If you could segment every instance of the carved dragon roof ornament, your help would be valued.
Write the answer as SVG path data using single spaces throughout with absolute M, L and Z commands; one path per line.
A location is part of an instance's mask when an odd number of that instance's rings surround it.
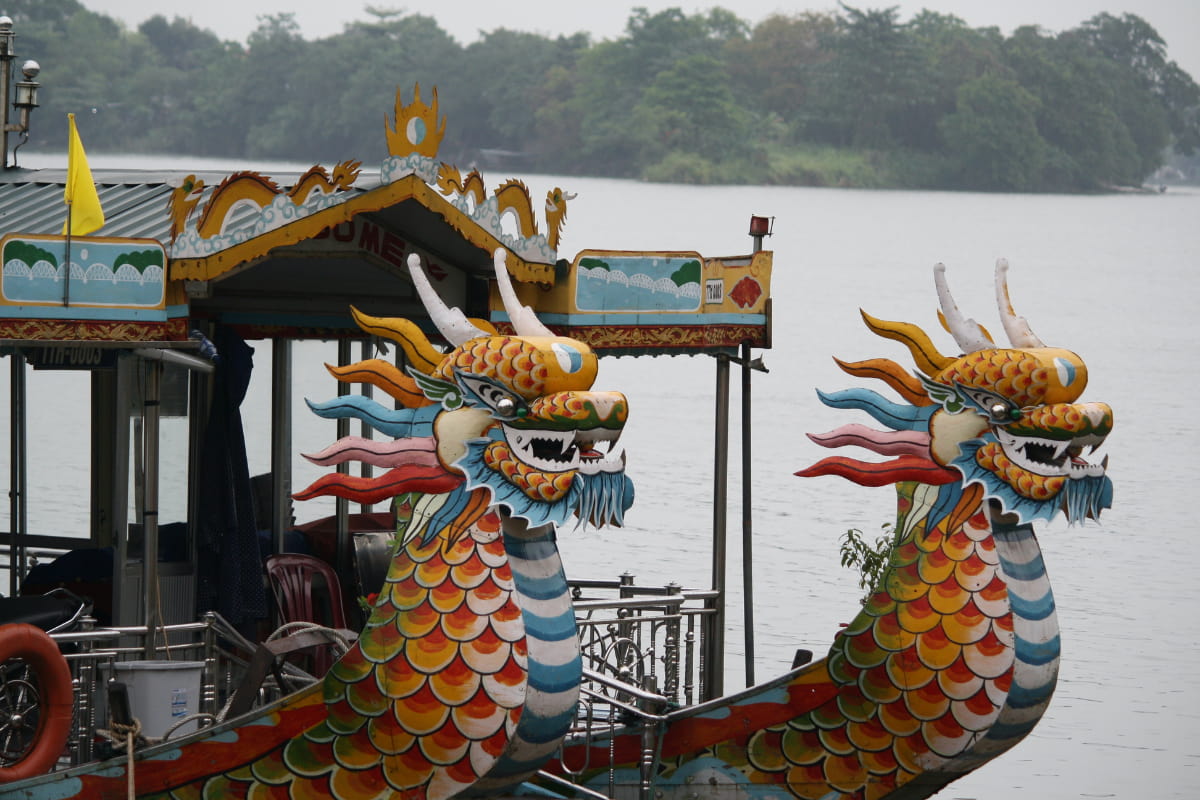
M 464 179 L 456 166 L 438 161 L 436 157 L 446 129 L 446 117 L 440 117 L 437 90 L 432 90 L 432 103 L 424 104 L 417 83 L 412 103 L 404 104 L 402 93 L 397 90 L 393 121 L 385 123 L 389 153 L 381 167 L 381 181 L 388 183 L 413 175 L 438 188 L 460 212 L 490 233 L 516 255 L 528 261 L 546 264 L 555 263 L 569 201 L 576 196 L 557 187 L 547 192 L 543 209 L 547 233 L 539 233 L 535 207 L 527 186 L 516 178 L 504 181 L 489 195 L 478 169 L 472 169 Z M 516 232 L 506 231 L 506 223 L 511 218 Z
M 405 104 L 400 89 L 396 91 L 393 122 L 389 124 L 385 114 L 385 130 L 389 155 L 384 161 L 381 168 L 381 181 L 388 183 L 414 174 L 430 185 L 437 179 L 438 163 L 436 157 L 446 130 L 446 119 L 444 115 L 439 119 L 438 93 L 436 87 L 432 91 L 432 104 L 428 105 L 421 101 L 419 82 L 414 87 L 414 97 L 411 103 Z
M 168 211 L 171 221 L 169 250 L 172 258 L 199 258 L 219 252 L 342 202 L 344 192 L 352 187 L 360 174 L 360 161 L 339 162 L 331 172 L 316 164 L 303 174 L 290 189 L 285 191 L 274 181 L 258 172 L 242 171 L 232 173 L 208 193 L 201 209 L 200 204 L 207 188 L 203 180 L 189 174 L 174 186 L 168 198 Z M 247 224 L 243 217 L 248 208 L 253 216 L 253 223 Z M 229 223 L 237 217 L 240 226 L 235 230 L 228 230 Z
M 380 166 L 380 180 L 385 185 L 413 176 L 437 188 L 462 215 L 527 263 L 555 265 L 569 201 L 576 196 L 556 187 L 548 192 L 542 208 L 546 234 L 539 232 L 538 215 L 527 186 L 515 178 L 501 182 L 489 196 L 480 173 L 473 169 L 464 180 L 456 167 L 438 161 L 437 154 L 446 131 L 447 119 L 440 113 L 436 87 L 432 92 L 432 103 L 424 103 L 417 83 L 412 102 L 405 104 L 402 93 L 397 90 L 392 121 L 385 116 L 385 132 L 389 154 Z M 330 172 L 317 164 L 304 174 L 291 189 L 283 191 L 276 182 L 258 172 L 242 171 L 231 174 L 215 188 L 208 188 L 203 180 L 189 174 L 175 185 L 168 199 L 170 254 L 173 259 L 198 259 L 213 255 L 342 202 L 359 175 L 360 161 L 343 161 Z M 461 228 L 462 221 L 451 219 L 451 224 Z M 244 211 L 249 206 L 252 210 L 249 221 Z

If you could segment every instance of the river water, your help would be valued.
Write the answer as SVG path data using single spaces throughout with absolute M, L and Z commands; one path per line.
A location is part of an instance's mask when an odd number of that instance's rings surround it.
M 813 389 L 837 390 L 861 383 L 839 371 L 830 356 L 853 360 L 883 356 L 909 364 L 906 350 L 867 331 L 857 312 L 920 324 L 946 353 L 954 344 L 938 329 L 931 267 L 944 261 L 960 309 L 999 332 L 991 281 L 995 259 L 1008 258 L 1013 303 L 1047 344 L 1075 350 L 1088 362 L 1091 380 L 1085 399 L 1104 400 L 1116 411 L 1116 429 L 1105 446 L 1116 491 L 1114 507 L 1097 523 L 1068 527 L 1061 520 L 1038 529 L 1062 626 L 1063 655 L 1058 691 L 1044 720 L 1019 747 L 942 791 L 940 798 L 1051 800 L 1070 798 L 1193 798 L 1200 783 L 1200 687 L 1195 679 L 1200 652 L 1200 624 L 1189 610 L 1200 606 L 1200 590 L 1192 576 L 1200 551 L 1187 501 L 1200 460 L 1196 418 L 1187 398 L 1197 391 L 1198 285 L 1193 273 L 1200 265 L 1200 190 L 1172 190 L 1163 195 L 1049 196 L 751 187 L 692 187 L 533 176 L 528 179 L 534 198 L 557 185 L 574 192 L 560 252 L 568 256 L 583 248 L 696 250 L 708 256 L 749 252 L 749 215 L 775 216 L 775 232 L 763 245 L 774 251 L 774 348 L 762 353 L 769 373 L 753 373 L 753 583 L 756 679 L 762 681 L 786 669 L 797 646 L 823 653 L 839 624 L 854 617 L 858 600 L 857 574 L 838 564 L 838 539 L 848 527 L 873 535 L 895 515 L 892 490 L 861 488 L 835 478 L 798 479 L 792 473 L 828 454 L 803 436 L 853 421 L 853 414 L 821 407 Z M 623 440 L 638 495 L 624 529 L 563 531 L 559 539 L 569 577 L 611 578 L 628 571 L 640 582 L 709 586 L 715 365 L 708 357 L 603 360 L 597 388 L 621 389 L 631 400 L 631 419 Z M 33 433 L 31 484 L 58 499 L 34 503 L 29 519 L 34 533 L 62 533 L 86 523 L 86 445 L 77 376 L 32 372 L 29 387 L 34 407 L 51 409 L 59 423 Z M 733 370 L 729 527 L 727 690 L 744 684 L 741 574 L 740 372 Z M 337 391 L 320 364 L 335 359 L 331 346 L 313 342 L 296 348 L 295 447 L 310 452 L 333 440 L 331 424 L 307 415 L 301 398 L 326 399 Z M 253 473 L 268 469 L 269 344 L 257 343 L 258 370 L 245 410 Z M 299 461 L 293 483 L 302 487 L 318 473 Z M 300 505 L 301 521 L 328 513 L 327 507 Z M 84 457 L 78 470 L 62 455 L 73 450 Z M 7 404 L 7 370 L 0 370 L 0 394 Z

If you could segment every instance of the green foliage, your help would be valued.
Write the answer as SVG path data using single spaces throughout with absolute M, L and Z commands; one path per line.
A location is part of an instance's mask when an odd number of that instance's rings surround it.
M 738 106 L 729 87 L 728 77 L 717 58 L 708 55 L 698 54 L 682 58 L 669 68 L 659 73 L 645 92 L 632 115 L 642 158 L 657 161 L 671 153 L 690 153 L 712 162 L 745 157 L 749 152 L 750 119 L 746 111 Z
M 114 270 L 125 264 L 129 264 L 134 267 L 140 272 L 144 272 L 147 267 L 152 266 L 164 267 L 163 260 L 163 251 L 155 248 L 145 250 L 123 253 L 116 258 L 113 266 Z
M 1014 81 L 988 75 L 965 83 L 959 88 L 956 111 L 942 118 L 940 126 L 948 151 L 957 160 L 962 185 L 979 190 L 1023 191 L 1036 187 L 1046 146 L 1038 131 L 1035 117 L 1040 104 L 1036 98 Z
M 660 161 L 644 168 L 642 178 L 648 182 L 659 183 L 673 183 L 702 185 L 718 183 L 716 165 L 710 160 L 696 153 L 680 152 L 670 152 Z
M 890 146 L 898 141 L 892 122 L 920 88 L 918 80 L 919 55 L 907 26 L 899 24 L 897 7 L 863 11 L 842 4 L 843 14 L 838 18 L 837 29 L 824 40 L 833 57 L 819 72 L 819 93 L 810 127 L 815 137 L 830 144 L 869 148 Z
M 832 57 L 823 44 L 834 32 L 836 21 L 831 15 L 806 12 L 795 16 L 773 15 L 755 27 L 749 38 L 731 40 L 725 45 L 723 58 L 730 77 L 730 86 L 745 107 L 759 114 L 776 117 L 788 124 L 797 125 L 806 118 L 814 89 L 816 71 Z
M 24 240 L 14 239 L 5 244 L 3 255 L 5 263 L 12 260 L 18 260 L 31 267 L 39 261 L 45 261 L 57 268 L 59 264 L 57 257 L 48 251 Z
M 894 541 L 891 523 L 885 523 L 880 527 L 883 532 L 872 543 L 864 540 L 862 531 L 858 529 L 848 529 L 840 540 L 841 566 L 859 570 L 859 588 L 868 591 L 863 600 L 864 604 L 872 591 L 880 585 L 887 568 L 890 554 Z
M 671 280 L 678 286 L 682 286 L 689 283 L 699 283 L 702 276 L 702 268 L 701 263 L 697 260 L 690 260 L 684 264 L 671 275 Z
M 88 150 L 323 161 L 357 158 L 369 164 L 386 156 L 383 117 L 391 114 L 398 87 L 407 99 L 418 81 L 427 103 L 436 85 L 441 113 L 450 121 L 439 158 L 468 166 L 489 149 L 517 152 L 529 170 L 698 183 L 763 183 L 879 187 L 901 186 L 1036 191 L 1087 191 L 1143 182 L 1171 154 L 1183 159 L 1200 148 L 1200 87 L 1167 56 L 1166 42 L 1145 20 L 1133 15 L 1100 14 L 1058 35 L 1028 26 L 1005 36 L 996 28 L 972 29 L 960 18 L 925 10 L 904 21 L 896 8 L 862 9 L 842 4 L 832 13 L 775 14 L 752 26 L 732 11 L 632 10 L 622 37 L 594 43 L 586 33 L 554 38 L 507 29 L 491 30 L 464 47 L 428 16 L 367 7 L 364 20 L 317 41 L 304 40 L 292 14 L 267 15 L 245 44 L 225 41 L 185 19 L 153 16 L 132 31 L 72 0 L 10 0 L 6 10 L 16 21 L 19 56 L 41 62 L 42 106 L 35 114 L 29 149 L 65 150 L 65 113 L 74 111 Z
M 891 178 L 886 167 L 881 165 L 879 154 L 862 150 L 821 145 L 802 144 L 788 147 L 773 147 L 769 149 L 767 172 L 770 182 L 782 185 L 796 185 L 820 187 L 861 188 L 892 188 L 897 185 Z

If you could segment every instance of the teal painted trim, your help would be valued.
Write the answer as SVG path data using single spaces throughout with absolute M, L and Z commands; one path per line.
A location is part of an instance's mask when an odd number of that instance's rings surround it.
M 18 306 L 0 306 L 0 318 L 13 319 L 58 319 L 65 320 L 165 322 L 168 316 L 164 309 L 102 308 L 87 306 Z
M 543 324 L 575 327 L 586 326 L 700 326 L 726 324 L 748 326 L 761 326 L 766 324 L 766 316 L 761 314 L 711 313 L 682 312 L 668 313 L 613 312 L 615 313 L 566 314 L 539 313 L 538 318 Z M 509 322 L 509 315 L 504 312 L 491 312 L 491 322 Z
M 186 304 L 180 305 L 168 305 L 165 309 L 165 314 L 168 319 L 174 319 L 184 317 L 188 317 L 190 314 L 190 306 Z

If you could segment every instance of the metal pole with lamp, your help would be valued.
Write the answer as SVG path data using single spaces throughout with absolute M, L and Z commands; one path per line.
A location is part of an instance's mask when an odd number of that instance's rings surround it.
M 767 372 L 761 358 L 752 359 L 749 341 L 741 343 L 739 362 L 742 368 L 742 412 L 741 416 L 742 440 L 742 556 L 746 686 L 752 686 L 755 682 L 754 660 L 755 656 L 753 591 L 752 524 L 752 446 L 751 371 L 756 370 Z M 772 236 L 774 217 L 751 216 L 749 233 L 753 242 L 753 253 L 761 252 L 763 236 Z
M 12 68 L 16 55 L 14 47 L 16 35 L 13 29 L 13 20 L 6 15 L 0 15 L 0 110 L 0 145 L 3 149 L 4 169 L 16 167 L 15 151 L 20 145 L 13 149 L 12 163 L 9 162 L 8 137 L 10 133 L 23 133 L 22 144 L 28 139 L 29 120 L 32 109 L 38 107 L 37 92 L 40 84 L 34 80 L 40 72 L 40 65 L 34 60 L 26 60 L 21 67 L 23 79 L 12 85 Z M 10 97 L 12 107 L 20 110 L 18 121 L 12 122 L 9 115 Z

